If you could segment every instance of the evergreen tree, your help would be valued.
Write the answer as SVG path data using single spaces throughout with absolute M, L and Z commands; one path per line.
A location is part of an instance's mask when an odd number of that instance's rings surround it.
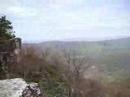
M 7 40 L 15 37 L 12 24 L 9 20 L 6 19 L 6 16 L 2 16 L 0 19 L 0 40 Z

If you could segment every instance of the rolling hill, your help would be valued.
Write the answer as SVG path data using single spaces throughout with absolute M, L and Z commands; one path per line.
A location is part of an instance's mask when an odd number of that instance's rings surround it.
M 72 51 L 76 52 L 77 56 L 81 57 L 83 56 L 87 56 L 91 58 L 96 64 L 100 65 L 104 68 L 104 72 L 112 78 L 117 79 L 124 79 L 130 77 L 130 43 L 130 37 L 126 38 L 124 38 L 108 40 L 100 41 L 52 41 L 44 42 L 36 44 L 25 44 L 27 45 L 43 49 L 48 48 L 52 48 L 50 49 L 57 50 L 59 52 L 65 50 L 72 52 Z

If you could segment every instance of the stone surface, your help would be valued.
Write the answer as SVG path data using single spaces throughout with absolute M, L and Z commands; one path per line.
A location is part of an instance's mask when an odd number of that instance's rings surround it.
M 41 92 L 39 88 L 37 83 L 35 83 L 27 84 L 24 80 L 20 78 L 15 78 L 17 79 L 10 79 L 4 80 L 0 80 L 0 97 L 42 97 Z
M 37 83 L 32 83 L 28 84 L 22 93 L 22 97 L 42 97 L 42 96 L 41 92 Z

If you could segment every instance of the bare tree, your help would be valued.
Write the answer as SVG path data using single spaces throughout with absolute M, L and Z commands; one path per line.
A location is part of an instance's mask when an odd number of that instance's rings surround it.
M 80 93 L 80 91 L 78 87 L 81 81 L 82 80 L 84 79 L 84 75 L 85 71 L 89 68 L 90 65 L 87 63 L 88 61 L 86 57 L 82 57 L 82 58 L 77 56 L 76 53 L 77 52 L 71 52 L 73 53 L 68 52 L 64 52 L 63 54 L 64 62 L 64 67 L 65 65 L 64 70 L 64 78 L 67 83 L 68 87 L 68 97 L 79 97 Z

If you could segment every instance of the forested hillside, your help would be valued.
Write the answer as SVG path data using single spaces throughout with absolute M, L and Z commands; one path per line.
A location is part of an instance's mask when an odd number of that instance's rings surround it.
M 28 46 L 35 47 L 38 49 L 44 49 L 48 48 L 54 51 L 62 52 L 66 50 L 69 52 L 76 52 L 76 53 L 79 58 L 84 56 L 88 57 L 93 60 L 94 63 L 95 61 L 95 64 L 100 65 L 104 70 L 105 74 L 107 74 L 111 79 L 113 78 L 118 80 L 121 79 L 127 78 L 129 77 L 130 69 L 129 70 L 130 66 L 130 39 L 129 37 L 127 38 L 123 38 L 110 40 L 100 41 L 94 42 L 96 41 L 88 41 L 90 42 L 84 41 L 54 41 L 44 42 L 35 44 L 24 44 L 24 46 Z

